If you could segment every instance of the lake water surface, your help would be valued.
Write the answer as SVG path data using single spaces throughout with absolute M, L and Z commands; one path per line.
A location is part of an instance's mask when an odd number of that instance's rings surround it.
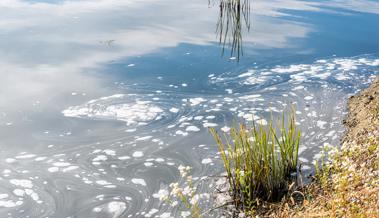
M 205 180 L 202 190 L 208 192 L 210 182 L 205 176 L 218 175 L 223 169 L 217 154 L 217 148 L 208 131 L 209 126 L 227 132 L 233 122 L 264 123 L 272 116 L 280 116 L 284 109 L 295 105 L 297 120 L 302 132 L 300 155 L 304 173 L 310 172 L 313 160 L 319 156 L 320 148 L 326 143 L 337 146 L 344 130 L 342 121 L 346 113 L 347 98 L 367 86 L 374 76 L 379 74 L 379 2 L 369 0 L 327 1 L 271 0 L 251 1 L 248 24 L 242 21 L 240 28 L 230 29 L 225 38 L 225 22 L 220 26 L 220 9 L 218 1 L 196 0 L 185 1 L 179 0 L 0 0 L 0 217 L 179 217 L 178 212 L 160 202 L 154 194 L 180 178 L 177 168 L 180 164 L 192 166 L 194 176 Z M 243 44 L 243 52 L 232 51 L 228 40 L 233 40 L 233 33 L 240 31 L 236 39 Z

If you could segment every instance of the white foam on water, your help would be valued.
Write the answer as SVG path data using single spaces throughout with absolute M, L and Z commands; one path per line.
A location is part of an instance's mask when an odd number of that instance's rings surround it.
M 161 198 L 165 197 L 169 195 L 169 191 L 165 189 L 160 189 L 158 192 L 153 194 L 152 196 L 155 198 Z
M 17 186 L 23 187 L 26 188 L 33 188 L 33 184 L 32 181 L 24 179 L 11 179 L 9 182 L 14 185 Z
M 261 84 L 265 82 L 270 78 L 266 76 L 257 75 L 253 77 L 249 77 L 245 79 L 247 80 L 244 80 L 243 84 L 248 85 L 254 85 Z
M 173 108 L 175 107 L 169 109 L 169 111 L 173 113 L 178 113 L 179 111 L 179 109 L 177 108 Z
M 331 137 L 336 135 L 336 131 L 334 130 L 329 131 L 327 134 L 324 135 L 327 137 Z
M 25 191 L 21 189 L 14 189 L 13 192 L 16 196 L 23 197 L 25 195 Z
M 72 106 L 62 111 L 63 115 L 67 117 L 86 118 L 98 119 L 117 120 L 123 121 L 130 125 L 152 121 L 159 117 L 164 111 L 160 107 L 156 106 L 149 101 L 145 101 L 135 100 L 135 102 L 129 103 L 112 104 L 108 99 L 121 98 L 125 95 L 114 95 L 107 97 L 103 97 L 99 99 L 92 100 L 82 105 L 76 106 Z
M 36 161 L 38 161 L 36 162 L 42 161 L 47 159 L 47 157 L 38 157 L 34 159 Z
M 126 208 L 126 203 L 124 202 L 115 201 L 108 203 L 108 207 L 107 208 L 109 212 L 113 214 L 113 217 L 118 217 L 124 212 Z
M 256 115 L 252 114 L 241 114 L 241 115 L 245 120 L 250 121 L 256 120 L 260 119 L 260 117 Z
M 146 215 L 145 213 L 145 217 L 150 218 L 148 217 L 153 217 L 155 213 L 156 214 L 158 211 L 159 213 L 159 210 L 155 208 L 152 208 Z
M 195 115 L 194 120 L 201 120 L 205 117 L 203 116 L 196 116 Z
M 353 57 L 351 58 L 336 58 L 316 60 L 315 62 L 308 64 L 294 64 L 286 66 L 276 66 L 272 68 L 255 69 L 251 69 L 246 72 L 242 73 L 236 77 L 223 77 L 226 75 L 221 75 L 217 77 L 214 76 L 210 78 L 213 82 L 220 83 L 224 83 L 225 80 L 230 81 L 234 80 L 247 85 L 264 84 L 270 81 L 275 81 L 276 79 L 281 77 L 281 74 L 289 74 L 291 80 L 288 82 L 298 84 L 306 81 L 310 78 L 315 78 L 325 80 L 333 77 L 337 80 L 349 80 L 355 74 L 353 72 L 365 67 L 366 66 L 378 66 L 379 60 L 368 57 Z M 276 74 L 276 77 L 272 76 Z
M 233 98 L 225 97 L 224 100 L 226 102 L 232 102 L 235 100 Z M 218 104 L 215 106 L 219 107 L 223 106 L 223 104 Z
M 158 217 L 163 218 L 171 218 L 172 217 L 170 212 L 165 212 L 163 213 Z
M 181 130 L 178 130 L 174 133 L 177 135 L 187 136 L 188 134 L 188 132 L 185 132 Z
M 96 183 L 100 185 L 111 185 L 111 183 L 110 183 L 105 180 L 97 180 Z
M 98 153 L 99 153 L 103 150 L 99 149 L 97 149 L 92 152 L 93 154 Z
M 201 130 L 197 127 L 195 126 L 188 126 L 185 131 L 189 132 L 193 131 L 191 132 L 197 132 Z
M 253 94 L 251 95 L 247 95 L 239 97 L 239 99 L 251 102 L 264 101 L 264 100 L 261 96 L 260 94 Z
M 100 100 L 105 100 L 114 99 L 121 98 L 125 96 L 124 94 L 116 94 L 109 96 L 101 97 Z M 93 102 L 97 100 L 92 100 L 89 102 Z
M 338 80 L 348 80 L 349 78 L 350 77 L 342 73 L 340 73 L 338 74 L 334 77 Z
M 51 167 L 47 169 L 48 171 L 52 173 L 60 171 L 59 170 L 59 168 L 57 167 Z
M 298 82 L 296 83 L 304 82 L 308 79 L 307 78 L 305 75 L 301 74 L 293 74 L 295 75 L 290 75 L 291 81 L 289 82 L 296 82 L 294 83 Z
M 306 70 L 308 66 L 303 64 L 299 64 L 301 65 L 291 65 L 287 67 L 281 67 L 279 66 L 270 70 L 273 72 L 280 73 L 291 73 L 298 72 L 304 70 Z
M 139 157 L 143 157 L 144 155 L 145 154 L 141 151 L 136 151 L 131 155 L 134 157 L 138 158 Z
M 7 163 L 12 163 L 16 162 L 16 159 L 12 158 L 6 158 L 5 161 Z
M 102 211 L 102 208 L 98 207 L 94 207 L 96 208 L 93 208 L 93 212 L 98 213 Z
M 14 157 L 17 159 L 27 159 L 32 158 L 36 156 L 35 154 L 23 154 L 25 155 L 21 155 Z
M 326 129 L 325 125 L 328 123 L 326 121 L 318 120 L 316 124 L 318 128 L 319 127 L 321 129 Z
M 255 71 L 254 70 L 250 70 L 247 72 L 243 73 L 238 76 L 239 78 L 252 76 L 253 75 Z
M 0 207 L 11 208 L 22 205 L 23 203 L 23 201 L 19 201 L 5 200 L 0 200 Z
M 154 164 L 150 162 L 146 162 L 143 164 L 147 167 L 153 166 Z
M 72 164 L 65 162 L 57 162 L 53 163 L 53 166 L 58 167 L 64 167 L 69 166 Z
M 208 164 L 212 163 L 212 160 L 209 158 L 205 158 L 207 159 L 204 159 L 200 162 L 205 165 Z
M 298 86 L 297 86 L 292 89 L 293 91 L 297 90 L 301 90 L 305 88 L 304 86 L 300 85 Z
M 25 193 L 31 197 L 32 199 L 38 203 L 39 203 L 39 195 L 31 189 L 25 189 Z
M 75 170 L 79 168 L 79 166 L 70 166 L 68 167 L 64 168 L 63 167 L 62 172 L 67 172 Z
M 207 123 L 203 123 L 203 127 L 206 128 L 211 127 L 215 127 L 219 125 L 215 123 L 211 123 L 205 122 Z
M 120 160 L 127 160 L 131 158 L 130 156 L 121 156 L 117 158 Z
M 114 150 L 109 149 L 105 149 L 104 151 L 103 149 L 103 153 L 104 153 L 110 156 L 115 156 L 116 155 L 116 151 Z
M 145 137 L 140 137 L 136 138 L 136 141 L 146 141 L 152 138 L 154 136 L 143 136 Z
M 91 160 L 94 162 L 102 161 L 106 161 L 108 159 L 107 156 L 103 155 L 99 155 L 97 156 L 93 159 Z
M 260 119 L 256 121 L 258 123 L 256 124 L 262 125 L 266 125 L 269 123 L 264 119 Z
M 124 131 L 126 132 L 130 132 L 128 133 L 134 132 L 138 129 L 134 128 L 132 129 L 128 129 Z
M 299 157 L 299 160 L 303 163 L 308 163 L 309 161 L 309 160 L 302 157 Z
M 308 165 L 302 165 L 302 170 L 309 170 L 312 168 Z
M 190 98 L 189 100 L 191 104 L 191 106 L 195 106 L 200 104 L 204 102 L 205 102 L 207 101 L 203 98 L 199 97 L 195 98 Z
M 313 77 L 325 80 L 329 78 L 331 75 L 331 73 L 329 72 L 324 72 L 326 73 L 322 73 L 314 75 Z
M 2 173 L 6 176 L 10 176 L 9 175 L 12 171 L 8 169 L 4 169 Z
M 228 132 L 229 132 L 231 128 L 227 126 L 225 126 L 221 128 L 222 131 L 227 133 Z
M 158 162 L 163 162 L 166 161 L 162 158 L 156 158 L 155 161 Z
M 131 179 L 132 183 L 139 185 L 146 186 L 147 186 L 147 185 L 144 179 L 138 178 L 133 178 Z

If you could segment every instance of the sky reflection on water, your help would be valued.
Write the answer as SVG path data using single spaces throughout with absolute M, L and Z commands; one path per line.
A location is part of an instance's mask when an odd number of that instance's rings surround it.
M 336 143 L 343 129 L 340 125 L 347 97 L 367 85 L 373 75 L 378 74 L 379 2 L 366 0 L 346 1 L 302 1 L 294 0 L 252 1 L 250 31 L 242 30 L 243 54 L 238 63 L 227 48 L 223 56 L 216 29 L 219 16 L 218 1 L 195 1 L 153 0 L 34 1 L 2 0 L 0 4 L 0 145 L 1 168 L 0 193 L 8 196 L 0 199 L 0 216 L 22 217 L 26 214 L 32 217 L 88 217 L 141 216 L 153 208 L 159 208 L 161 213 L 170 209 L 159 204 L 151 195 L 177 178 L 177 164 L 187 164 L 193 166 L 198 177 L 219 172 L 214 147 L 205 127 L 217 125 L 217 129 L 230 124 L 233 119 L 249 121 L 256 116 L 263 119 L 268 117 L 269 111 L 281 110 L 283 105 L 296 102 L 306 145 L 303 158 L 306 166 L 324 142 Z M 13 193 L 16 188 L 34 190 L 27 196 L 19 196 Z M 32 185 L 23 180 L 32 181 Z

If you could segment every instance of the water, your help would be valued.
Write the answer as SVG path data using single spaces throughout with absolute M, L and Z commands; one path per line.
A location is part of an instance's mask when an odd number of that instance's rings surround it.
M 250 23 L 242 23 L 237 41 L 243 43 L 243 53 L 231 52 L 228 41 L 233 39 L 228 32 L 223 55 L 217 25 L 219 18 L 219 2 L 159 0 L 126 1 L 100 0 L 86 1 L 36 1 L 0 0 L 0 74 L 0 217 L 111 217 L 178 216 L 178 211 L 160 203 L 153 195 L 179 179 L 177 167 L 181 164 L 192 166 L 195 177 L 217 175 L 222 169 L 216 147 L 207 130 L 210 126 L 225 132 L 236 120 L 251 123 L 252 119 L 264 123 L 271 115 L 278 116 L 285 107 L 295 104 L 299 124 L 302 130 L 301 157 L 304 173 L 311 171 L 312 161 L 319 156 L 320 147 L 326 143 L 337 145 L 344 129 L 341 123 L 346 112 L 347 98 L 365 87 L 379 71 L 379 4 L 375 1 L 255 1 L 251 3 Z M 210 180 L 206 180 L 202 190 L 207 191 Z

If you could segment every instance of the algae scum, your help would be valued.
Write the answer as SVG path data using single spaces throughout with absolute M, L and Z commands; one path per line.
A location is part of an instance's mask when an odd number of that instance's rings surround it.
M 311 171 L 312 161 L 319 156 L 320 147 L 326 144 L 337 145 L 344 130 L 342 125 L 348 97 L 367 86 L 374 76 L 379 74 L 379 21 L 379 6 L 377 2 L 364 0 L 353 2 L 257 1 L 251 2 L 250 29 L 243 25 L 238 40 L 242 40 L 243 53 L 236 53 L 226 44 L 222 55 L 223 43 L 219 44 L 220 13 L 219 2 L 195 1 L 180 3 L 168 0 L 152 1 L 25 1 L 16 0 L 0 3 L 0 49 L 0 91 L 0 217 L 177 217 L 180 213 L 161 203 L 158 193 L 164 193 L 169 184 L 179 179 L 178 165 L 193 166 L 194 179 L 207 181 L 206 176 L 218 174 L 223 170 L 217 148 L 208 130 L 209 126 L 228 133 L 233 122 L 257 122 L 265 124 L 271 116 L 280 116 L 283 110 L 293 103 L 296 108 L 296 119 L 302 132 L 300 155 L 304 174 Z M 202 188 L 203 192 L 210 192 L 210 180 Z

